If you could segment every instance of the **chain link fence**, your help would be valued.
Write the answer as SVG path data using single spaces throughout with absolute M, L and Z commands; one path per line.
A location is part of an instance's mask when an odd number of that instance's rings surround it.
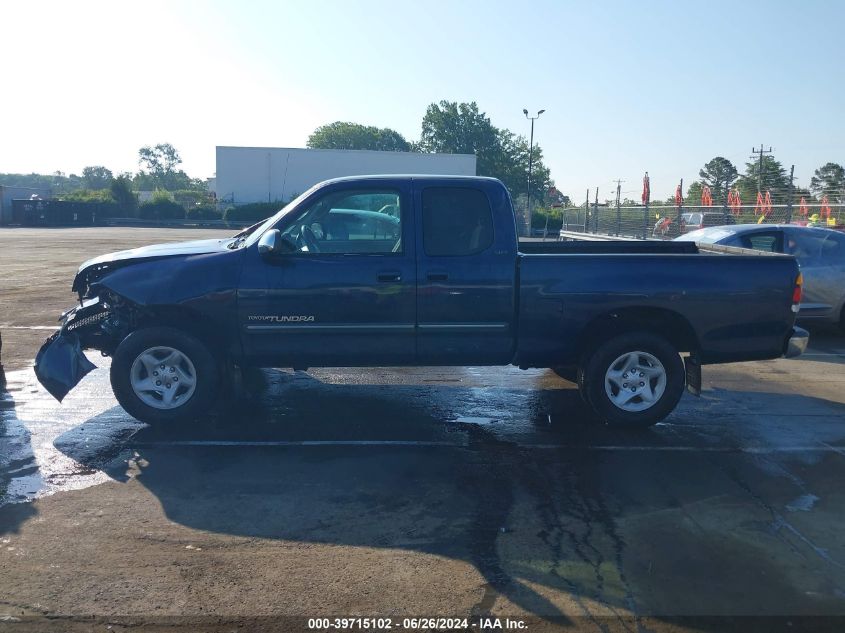
M 640 239 L 672 239 L 682 234 L 705 227 L 744 224 L 788 224 L 845 229 L 845 204 L 814 201 L 800 201 L 795 203 L 760 205 L 739 204 L 718 206 L 710 205 L 615 205 L 604 203 L 583 204 L 578 207 L 561 208 L 560 231 L 575 232 Z

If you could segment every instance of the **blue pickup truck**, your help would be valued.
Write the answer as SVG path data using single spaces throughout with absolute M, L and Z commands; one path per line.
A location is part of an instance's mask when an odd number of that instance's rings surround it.
M 552 368 L 575 383 L 598 418 L 612 424 L 639 427 L 657 423 L 675 408 L 685 388 L 700 390 L 701 365 L 797 355 L 806 347 L 807 333 L 794 326 L 801 280 L 793 257 L 730 249 L 707 253 L 691 242 L 519 242 L 510 194 L 499 180 L 478 177 L 370 176 L 331 180 L 315 186 L 268 219 L 230 238 L 152 246 L 105 255 L 83 263 L 72 285 L 81 304 L 63 315 L 61 328 L 43 345 L 35 364 L 41 383 L 60 400 L 93 366 L 80 350 L 93 348 L 111 357 L 111 385 L 120 404 L 134 417 L 153 424 L 201 416 L 243 367 L 516 365 L 522 368 Z

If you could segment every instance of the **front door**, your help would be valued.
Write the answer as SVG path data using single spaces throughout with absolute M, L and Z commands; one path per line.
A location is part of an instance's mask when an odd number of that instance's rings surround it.
M 247 254 L 239 292 L 239 316 L 246 355 L 258 364 L 285 366 L 323 366 L 407 364 L 413 362 L 416 307 L 415 249 L 409 183 L 370 181 L 353 185 L 340 182 L 316 192 L 314 201 L 307 201 L 293 218 L 282 218 L 279 227 L 283 239 L 297 246 L 294 253 L 269 258 L 260 256 L 254 246 Z
M 516 248 L 514 234 L 494 231 L 493 210 L 511 217 L 511 208 L 505 193 L 494 187 L 489 194 L 483 187 L 418 180 L 414 192 L 420 230 L 417 239 L 418 265 L 418 322 L 417 351 L 420 362 L 428 364 L 461 365 L 466 364 L 507 364 L 513 357 L 515 336 L 513 330 L 515 307 Z

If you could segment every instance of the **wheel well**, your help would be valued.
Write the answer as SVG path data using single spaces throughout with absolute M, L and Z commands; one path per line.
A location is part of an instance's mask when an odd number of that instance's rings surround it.
M 667 309 L 642 307 L 643 308 L 626 308 L 601 315 L 589 323 L 582 334 L 579 349 L 579 357 L 595 348 L 610 337 L 634 331 L 644 331 L 664 337 L 680 352 L 693 352 L 698 350 L 699 344 L 696 334 L 688 320 L 676 312 Z
M 228 354 L 228 347 L 227 342 L 220 332 L 225 330 L 217 326 L 216 322 L 204 317 L 194 310 L 181 306 L 156 306 L 145 308 L 143 314 L 138 317 L 136 329 L 148 327 L 172 327 L 195 337 L 204 343 L 212 354 L 220 360 L 222 355 Z

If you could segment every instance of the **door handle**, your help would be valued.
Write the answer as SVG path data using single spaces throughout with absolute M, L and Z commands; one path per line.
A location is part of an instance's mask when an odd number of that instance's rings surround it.
M 444 281 L 448 280 L 448 273 L 444 272 L 429 272 L 427 275 L 427 279 L 430 281 Z
M 377 278 L 379 282 L 397 282 L 401 281 L 401 272 L 391 271 L 389 272 L 384 272 L 378 273 Z

